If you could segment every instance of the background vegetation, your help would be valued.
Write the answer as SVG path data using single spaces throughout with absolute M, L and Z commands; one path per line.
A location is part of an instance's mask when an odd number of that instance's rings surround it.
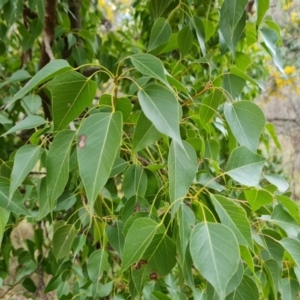
M 59 299 L 247 299 L 297 299 L 300 279 L 299 207 L 290 197 L 287 181 L 278 175 L 278 166 L 267 156 L 272 144 L 280 149 L 274 126 L 267 122 L 262 110 L 252 101 L 260 92 L 268 72 L 266 60 L 272 60 L 280 77 L 292 70 L 282 64 L 280 28 L 268 13 L 269 1 L 158 0 L 110 1 L 109 6 L 103 1 L 73 0 L 47 1 L 5 1 L 0 1 L 0 71 L 1 77 L 0 148 L 0 238 L 1 243 L 0 272 L 1 298 L 16 293 L 17 286 L 22 286 L 22 294 L 28 298 L 47 299 L 50 293 Z M 16 235 L 25 223 L 27 234 Z

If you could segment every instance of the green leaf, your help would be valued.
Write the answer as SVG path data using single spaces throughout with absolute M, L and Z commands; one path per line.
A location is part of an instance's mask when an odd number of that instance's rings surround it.
M 229 94 L 234 99 L 238 97 L 241 93 L 246 84 L 246 80 L 240 77 L 233 74 L 225 74 L 223 77 L 223 87 Z M 248 103 L 249 103 L 249 101 L 245 101 Z
M 286 237 L 279 241 L 279 242 L 290 255 L 298 267 L 299 269 L 300 265 L 300 241 L 293 238 Z
M 48 201 L 50 201 L 50 209 L 53 210 L 55 206 L 57 198 L 62 194 L 67 183 L 69 176 L 69 162 L 70 152 L 72 144 L 75 134 L 75 132 L 70 130 L 63 130 L 58 133 L 55 137 L 50 146 L 49 151 L 47 157 L 47 179 Z
M 219 106 L 219 105 L 223 99 L 223 94 L 220 90 L 214 89 L 213 92 L 203 99 L 200 109 L 200 121 L 203 127 L 207 125 L 215 114 Z
M 127 234 L 125 238 L 125 243 L 123 251 L 122 262 L 122 266 L 121 271 L 125 271 L 129 266 L 136 262 L 140 260 L 147 248 L 151 242 L 158 229 L 158 224 L 150 218 L 139 218 L 134 221 L 129 229 Z
M 46 122 L 43 117 L 38 116 L 30 115 L 23 120 L 18 123 L 10 129 L 5 133 L 2 136 L 18 131 L 35 128 L 40 126 L 46 123 Z
M 204 148 L 204 152 L 203 156 L 204 158 L 208 158 L 212 160 L 218 161 L 218 157 L 220 149 L 220 144 L 214 139 L 208 139 L 210 140 L 205 140 Z
M 257 86 L 261 88 L 260 89 L 264 90 L 264 88 L 263 84 L 249 76 L 243 71 L 241 69 L 234 67 L 233 66 L 230 70 L 230 73 L 237 76 L 238 77 L 245 80 L 246 81 L 251 82 L 252 84 Z
M 115 111 L 120 111 L 122 113 L 123 117 L 123 122 L 127 121 L 128 117 L 130 116 L 131 110 L 131 103 L 129 99 L 125 97 L 121 97 L 123 98 L 118 98 L 117 101 L 115 109 Z
M 206 54 L 206 49 L 205 40 L 206 42 L 205 30 L 203 22 L 199 17 L 194 16 L 193 19 L 193 24 L 196 31 L 197 38 L 202 52 L 202 55 L 205 56 Z
M 129 199 L 133 196 L 144 196 L 147 188 L 147 176 L 141 166 L 137 165 L 131 165 L 126 171 L 124 175 L 123 185 L 123 189 L 125 197 Z
M 292 200 L 288 197 L 283 195 L 277 195 L 276 198 L 286 209 L 296 222 L 300 225 L 300 218 L 299 207 L 296 202 Z
M 250 224 L 247 217 L 245 210 L 241 206 L 237 204 L 232 200 L 230 200 L 224 197 L 219 195 L 214 195 L 216 196 L 210 195 L 213 203 L 222 223 L 230 228 L 236 236 L 237 240 L 240 245 L 249 246 L 250 249 L 253 249 L 253 242 L 252 240 Z
M 279 267 L 278 263 L 273 259 L 270 259 L 264 262 L 264 267 L 266 270 L 267 275 L 269 280 L 269 285 L 270 283 L 273 292 L 274 298 L 277 299 L 277 294 L 280 287 L 281 270 Z
M 26 113 L 27 114 L 29 115 L 38 113 L 39 110 L 42 104 L 42 101 L 40 96 L 39 95 L 31 94 L 26 96 L 21 100 L 21 105 L 24 109 Z
M 141 150 L 150 145 L 154 142 L 161 138 L 161 133 L 157 130 L 153 124 L 144 114 L 145 113 L 141 113 L 138 120 L 134 133 L 133 138 L 133 149 L 136 153 Z
M 13 103 L 17 100 L 23 98 L 29 91 L 47 81 L 60 74 L 68 71 L 72 69 L 72 68 L 68 63 L 67 61 L 62 59 L 57 59 L 59 60 L 53 60 L 49 62 L 46 66 L 36 73 L 33 77 L 22 89 L 17 92 L 14 96 L 8 103 L 6 107 L 10 106 Z
M 173 0 L 167 0 L 163 1 L 159 0 L 151 0 L 150 2 L 150 6 L 151 10 L 150 10 L 154 16 L 155 19 L 161 16 L 169 5 L 171 4 Z
M 47 188 L 47 177 L 45 177 L 41 179 L 38 191 L 38 195 L 39 211 L 38 215 L 37 220 L 41 220 L 51 212 L 50 202 L 48 197 Z
M 96 82 L 92 81 L 79 73 L 74 71 L 70 71 L 59 75 L 53 79 L 50 83 L 47 84 L 47 88 L 50 90 L 52 98 L 52 112 L 53 116 L 54 130 L 59 130 L 63 129 L 81 113 L 87 107 L 91 105 L 94 98 L 96 92 L 97 86 Z
M 282 278 L 281 281 L 281 285 L 282 289 L 281 293 L 282 297 L 282 300 L 297 300 L 298 298 L 298 294 L 300 286 L 299 287 L 299 282 L 295 280 L 286 278 Z
M 62 281 L 61 274 L 57 275 L 55 275 L 55 276 L 51 278 L 47 285 L 46 284 L 45 291 L 43 292 L 47 293 L 51 291 L 56 290 L 59 285 L 60 285 Z
M 109 242 L 112 247 L 117 251 L 120 256 L 122 256 L 124 246 L 125 242 L 125 238 L 123 232 L 123 228 L 124 226 L 122 222 L 120 221 L 116 221 L 115 223 L 110 226 L 108 226 L 105 228 L 108 239 Z
M 277 231 L 269 229 L 263 229 L 262 232 L 261 237 L 267 247 L 267 249 L 270 255 L 270 258 L 272 258 L 277 261 L 278 266 L 281 266 L 284 253 L 284 249 L 283 248 L 278 242 L 278 240 L 281 240 L 281 236 Z
M 39 158 L 41 149 L 39 146 L 31 145 L 27 145 L 20 147 L 17 151 L 15 155 L 13 169 L 11 175 L 11 183 L 10 190 L 9 194 L 12 195 L 22 183 L 28 174 L 33 169 L 37 162 Z
M 179 122 L 182 115 L 182 111 L 180 106 L 173 93 L 166 88 L 160 85 L 153 84 L 146 87 L 138 92 L 138 98 L 143 111 L 146 116 L 154 125 L 158 131 L 167 135 L 173 139 L 180 144 L 182 143 L 181 141 L 179 129 Z
M 200 271 L 201 275 L 211 283 L 221 299 L 224 299 L 226 295 L 226 288 L 230 279 L 236 273 L 240 259 L 240 255 L 237 241 L 232 231 L 226 226 L 222 224 L 212 223 L 200 223 L 192 231 L 190 242 L 190 251 L 196 268 Z
M 166 85 L 169 86 L 169 84 L 166 78 L 164 68 L 162 63 L 159 59 L 154 56 L 150 54 L 135 54 L 130 57 L 132 63 L 138 71 L 145 75 L 152 77 L 157 79 Z
M 5 229 L 7 223 L 10 215 L 10 212 L 6 209 L 0 206 L 0 245 L 1 245 L 3 237 L 3 236 Z M 0 186 L 0 201 L 2 201 L 1 199 L 3 196 L 2 197 L 1 192 L 2 188 Z M 1 177 L 0 179 L 0 184 L 1 182 Z
M 168 42 L 170 38 L 172 33 L 172 29 L 168 22 L 164 19 L 162 18 L 158 18 L 155 22 L 153 28 L 152 26 L 148 48 L 148 52 L 149 52 L 155 49 L 159 46 L 164 44 Z
M 197 179 L 196 177 L 197 182 L 206 188 L 214 189 L 215 190 L 219 192 L 221 192 L 225 190 L 225 188 L 217 182 L 216 181 L 214 177 L 207 171 L 206 170 L 202 170 L 197 173 Z
M 222 5 L 220 13 L 220 30 L 227 45 L 231 52 L 235 55 L 235 49 L 238 42 L 241 36 L 245 26 L 246 17 L 245 8 L 247 4 L 248 0 L 225 0 Z
M 4 208 L 11 212 L 18 213 L 16 214 L 30 215 L 24 205 L 22 199 L 22 197 L 19 191 L 17 191 L 11 196 L 9 196 L 10 182 L 7 178 L 1 177 L 0 178 L 0 207 Z
M 96 198 L 98 194 L 104 186 L 110 175 L 113 164 L 119 150 L 121 142 L 122 124 L 122 115 L 119 111 L 113 114 L 107 113 L 97 113 L 84 120 L 78 132 L 78 143 L 77 154 L 79 166 L 79 172 L 84 185 L 90 207 L 92 209 Z
M 117 157 L 114 162 L 110 175 L 110 177 L 113 177 L 119 174 L 124 171 L 127 167 L 128 165 L 128 161 L 127 163 L 124 159 Z
M 282 193 L 286 192 L 289 187 L 289 183 L 281 176 L 274 174 L 270 174 L 268 175 L 264 175 L 265 179 L 270 183 L 274 185 L 278 188 L 278 191 Z
M 187 247 L 189 242 L 192 229 L 195 225 L 195 217 L 192 211 L 188 206 L 183 203 L 182 202 L 177 213 L 178 217 L 177 219 L 178 225 L 178 229 L 180 242 L 179 255 L 179 260 L 182 266 L 183 265 L 186 258 L 186 253 Z
M 284 71 L 282 65 L 281 53 L 279 48 L 277 45 L 277 43 L 280 37 L 278 35 L 277 31 L 271 28 L 265 28 L 265 27 L 260 29 L 261 34 L 264 41 L 265 45 L 270 52 L 273 58 L 273 60 L 275 64 L 282 73 L 284 73 Z
M 190 50 L 192 46 L 193 42 L 193 34 L 190 28 L 191 27 L 185 26 L 187 27 L 183 27 L 178 33 L 177 39 L 179 50 L 182 56 L 185 56 Z
M 264 128 L 265 124 L 265 117 L 261 109 L 255 104 L 251 102 L 247 101 L 240 101 L 232 104 L 225 103 L 224 110 L 225 118 L 228 123 L 233 134 L 241 146 L 246 146 L 250 151 L 256 152 L 258 145 L 260 136 Z
M 235 180 L 240 183 L 247 186 L 254 186 L 258 185 L 261 172 L 264 165 L 265 159 L 261 156 L 254 153 L 247 149 L 247 148 L 243 146 L 237 148 L 233 150 L 229 158 L 227 166 L 226 173 Z
M 258 300 L 260 299 L 259 295 L 259 291 L 256 284 L 252 278 L 245 274 L 240 284 L 231 294 L 226 297 L 226 300 Z
M 230 294 L 232 291 L 236 290 L 236 289 L 240 284 L 243 278 L 244 272 L 243 262 L 240 259 L 238 266 L 238 267 L 235 273 L 231 278 L 226 288 L 226 294 Z
M 76 233 L 74 226 L 75 225 L 66 224 L 61 226 L 54 231 L 53 240 L 53 253 L 57 260 L 58 260 L 65 257 L 69 255 Z
M 256 24 L 256 26 L 259 27 L 266 13 L 269 8 L 269 0 L 257 0 L 255 1 L 257 17 Z
M 280 227 L 290 236 L 297 236 L 299 231 L 299 226 L 296 222 L 291 216 L 283 207 L 281 204 L 277 204 L 274 208 L 272 212 L 271 218 L 270 220 L 268 215 L 262 215 L 261 218 L 262 220 L 266 220 L 269 222 L 275 223 L 276 225 Z
M 155 276 L 157 278 L 164 276 L 170 273 L 176 263 L 176 248 L 172 240 L 168 236 L 163 233 L 155 235 L 152 241 L 143 255 L 141 260 L 136 263 L 135 267 L 132 271 L 132 276 L 136 289 L 140 292 L 147 281 L 151 280 L 151 276 Z
M 176 263 L 176 248 L 172 240 L 164 233 L 156 234 L 148 247 L 146 251 L 142 256 L 142 259 L 146 260 L 148 269 L 157 273 L 159 277 L 165 276 L 171 272 Z
M 87 270 L 89 277 L 92 281 L 98 281 L 102 275 L 104 271 L 108 272 L 110 268 L 110 265 L 108 260 L 108 256 L 107 252 L 103 249 L 100 249 L 95 251 L 89 256 L 87 266 Z
M 275 124 L 269 123 L 267 123 L 266 126 L 266 128 L 273 140 L 277 148 L 277 149 L 281 151 L 282 150 L 281 145 L 278 139 L 278 137 L 276 133 L 276 129 L 274 125 Z
M 254 189 L 245 190 L 244 193 L 248 202 L 253 210 L 254 211 L 258 210 L 261 207 L 268 204 L 272 203 L 273 199 L 272 195 L 268 192 L 264 190 L 255 189 L 253 188 Z
M 174 141 L 172 141 L 169 151 L 168 163 L 169 177 L 169 188 L 170 200 L 172 205 L 172 213 L 173 217 L 183 199 L 186 195 L 196 175 L 197 169 L 197 156 L 195 151 L 193 147 L 183 140 L 183 147 L 179 144 Z

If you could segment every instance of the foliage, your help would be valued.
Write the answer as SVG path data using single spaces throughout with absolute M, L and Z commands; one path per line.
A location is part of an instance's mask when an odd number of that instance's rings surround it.
M 15 257 L 19 261 L 13 285 L 22 284 L 29 294 L 40 295 L 46 275 L 51 275 L 44 292 L 56 291 L 58 299 L 97 299 L 107 297 L 122 299 L 296 299 L 300 280 L 299 208 L 289 197 L 287 181 L 270 172 L 262 154 L 272 139 L 279 147 L 274 128 L 267 123 L 261 109 L 252 101 L 259 92 L 265 71 L 255 51 L 258 42 L 273 59 L 278 68 L 282 70 L 279 45 L 281 41 L 277 24 L 269 17 L 265 17 L 269 1 L 257 0 L 255 16 L 246 1 L 152 0 L 137 0 L 132 4 L 130 17 L 124 19 L 122 27 L 110 31 L 101 25 L 102 15 L 94 1 L 75 1 L 80 7 L 80 22 L 74 23 L 74 1 L 58 1 L 56 9 L 57 17 L 52 48 L 47 50 L 45 37 L 51 38 L 51 30 L 47 32 L 47 2 L 30 0 L 26 4 L 20 1 L 1 1 L 0 48 L 2 110 L 0 114 L 0 215 L 0 236 L 1 240 L 0 283 L 6 292 L 10 266 Z M 12 231 L 25 219 L 35 231 L 33 236 L 17 246 L 13 240 Z M 41 58 L 52 55 L 56 58 L 46 65 Z

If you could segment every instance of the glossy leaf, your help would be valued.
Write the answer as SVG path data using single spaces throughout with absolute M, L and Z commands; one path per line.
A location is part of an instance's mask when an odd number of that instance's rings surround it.
M 0 245 L 2 242 L 2 240 L 6 225 L 8 221 L 10 214 L 10 212 L 6 209 L 2 207 L 2 204 L 0 207 Z M 1 196 L 1 190 L 4 189 L 0 187 L 0 199 L 4 196 Z M 1 182 L 1 177 L 0 179 L 0 184 Z
M 287 278 L 283 278 L 281 281 L 281 285 L 282 289 L 281 293 L 282 297 L 282 300 L 297 300 L 298 296 L 299 288 L 300 288 L 299 284 L 300 283 L 295 280 Z
M 236 238 L 231 230 L 226 226 L 222 224 L 210 223 L 200 223 L 192 231 L 190 242 L 190 249 L 193 260 L 196 267 L 200 272 L 204 278 L 210 282 L 218 294 L 221 299 L 224 299 L 226 295 L 226 288 L 231 277 L 233 276 L 237 269 L 239 261 L 239 250 Z
M 38 72 L 32 78 L 22 89 L 17 92 L 7 105 L 8 106 L 9 106 L 17 100 L 23 98 L 29 91 L 47 81 L 60 74 L 68 71 L 72 69 L 72 68 L 68 63 L 66 60 L 58 59 L 59 60 L 54 60 L 50 62 L 43 68 Z
M 222 5 L 220 13 L 220 30 L 227 45 L 231 52 L 235 55 L 235 50 L 237 43 L 240 38 L 242 33 L 245 26 L 245 8 L 247 4 L 248 0 L 233 1 L 229 0 L 225 0 Z
M 46 123 L 46 122 L 43 117 L 38 116 L 30 115 L 23 120 L 18 123 L 10 129 L 4 134 L 1 136 L 6 135 L 18 131 L 35 128 L 40 126 Z
M 89 257 L 87 265 L 87 270 L 89 277 L 92 281 L 98 281 L 103 273 L 104 271 L 108 272 L 110 268 L 110 265 L 108 261 L 108 256 L 107 252 L 103 249 L 99 249 L 99 250 L 94 251 Z
M 204 98 L 201 104 L 200 111 L 200 121 L 202 125 L 202 126 L 206 126 L 215 114 L 220 104 L 223 99 L 223 93 L 219 90 L 215 89 L 211 94 Z
M 110 226 L 108 226 L 105 228 L 109 243 L 110 243 L 113 248 L 117 251 L 120 256 L 122 256 L 125 240 L 125 238 L 123 232 L 123 228 L 124 226 L 122 222 L 120 221 L 118 221 L 116 222 Z
M 183 141 L 183 147 L 179 144 L 173 141 L 170 147 L 168 160 L 169 178 L 169 191 L 171 204 L 173 205 L 172 210 L 172 216 L 176 212 L 180 205 L 183 199 L 186 195 L 196 175 L 197 169 L 197 157 L 194 149 L 187 143 Z
M 226 103 L 224 109 L 225 116 L 230 128 L 238 142 L 242 146 L 246 146 L 250 151 L 256 152 L 260 136 L 264 128 L 265 124 L 265 117 L 261 109 L 255 104 L 251 102 L 247 101 L 241 101 L 231 104 Z
M 283 195 L 277 195 L 276 198 L 279 202 L 283 204 L 286 209 L 289 213 L 300 226 L 300 214 L 299 207 L 296 202 L 292 200 L 288 197 Z
M 235 180 L 240 183 L 247 186 L 254 186 L 258 185 L 261 172 L 264 165 L 265 159 L 261 156 L 255 154 L 246 148 L 247 147 L 242 146 L 237 148 L 233 150 L 229 158 L 227 166 L 226 173 Z
M 52 107 L 54 130 L 59 130 L 63 129 L 81 113 L 86 107 L 90 106 L 94 98 L 96 91 L 97 86 L 96 82 L 92 81 L 79 73 L 74 71 L 70 71 L 59 75 L 50 82 L 47 87 L 51 92 L 52 100 L 53 104 Z
M 125 197 L 129 199 L 133 196 L 144 196 L 147 188 L 147 176 L 141 166 L 137 165 L 131 165 L 126 171 L 124 175 L 123 185 L 123 189 Z
M 38 160 L 40 155 L 40 150 L 42 149 L 38 146 L 30 145 L 25 145 L 18 149 L 15 155 L 13 169 L 11 175 L 11 182 L 9 194 L 12 195 L 22 183 L 30 171 L 32 171 Z
M 39 202 L 38 200 L 39 206 L 39 211 L 37 219 L 40 220 L 46 216 L 51 212 L 51 207 L 48 195 L 47 185 L 47 181 L 46 177 L 45 177 L 41 179 L 39 186 L 38 192 Z
M 150 54 L 135 54 L 130 57 L 132 63 L 138 71 L 145 75 L 152 77 L 157 79 L 168 86 L 169 85 L 165 76 L 164 68 L 162 62 L 154 56 Z
M 225 74 L 223 78 L 223 87 L 233 99 L 237 98 L 241 93 L 246 84 L 246 83 L 245 79 L 242 78 L 233 74 Z
M 193 40 L 193 34 L 190 28 L 191 27 L 185 26 L 187 27 L 183 27 L 178 33 L 177 39 L 179 50 L 182 56 L 185 56 L 190 50 L 192 46 Z
M 53 240 L 53 253 L 57 260 L 58 260 L 65 257 L 69 255 L 76 233 L 74 226 L 75 225 L 66 224 L 59 227 L 59 228 L 54 231 Z
M 268 181 L 269 182 L 277 187 L 279 192 L 283 193 L 286 192 L 289 187 L 289 183 L 281 176 L 274 174 L 270 174 L 268 175 L 264 175 L 264 176 Z
M 219 195 L 214 195 L 216 196 L 211 195 L 211 198 L 217 212 L 222 223 L 227 226 L 232 230 L 235 235 L 237 240 L 240 245 L 248 246 L 253 250 L 253 242 L 252 240 L 250 224 L 247 217 L 246 213 L 243 208 L 234 202 L 234 201 Z
M 51 144 L 47 157 L 47 187 L 51 210 L 54 209 L 57 198 L 62 194 L 67 183 L 69 176 L 69 160 L 72 143 L 76 132 L 69 130 L 63 130 L 58 133 Z
M 197 38 L 203 55 L 204 57 L 206 54 L 206 49 L 205 40 L 206 42 L 205 30 L 203 22 L 200 18 L 195 16 L 193 19 L 193 24 L 196 31 Z
M 151 51 L 161 45 L 166 44 L 169 40 L 171 36 L 172 32 L 172 28 L 166 20 L 162 18 L 158 18 L 155 22 L 153 27 L 152 28 L 150 36 L 150 39 L 148 47 L 148 51 Z
M 146 116 L 154 125 L 158 131 L 167 135 L 173 139 L 181 145 L 181 140 L 179 130 L 179 122 L 182 115 L 180 106 L 173 93 L 166 88 L 160 85 L 152 84 L 143 89 L 138 92 L 138 98 L 143 111 Z
M 277 30 L 275 30 L 271 28 L 265 27 L 260 29 L 261 34 L 266 46 L 269 50 L 273 58 L 273 60 L 275 64 L 283 74 L 284 72 L 282 65 L 280 49 L 278 48 L 277 43 L 279 39 L 279 37 L 276 31 Z
M 141 113 L 137 123 L 135 131 L 133 137 L 133 148 L 135 152 L 137 152 L 152 144 L 153 143 L 161 137 L 161 133 L 157 130 L 152 122 L 147 118 L 146 118 L 145 114 Z
M 136 262 L 140 260 L 142 256 L 153 239 L 153 238 L 157 231 L 158 227 L 157 223 L 151 219 L 147 218 L 139 218 L 134 221 L 129 229 L 127 234 L 125 238 L 125 243 L 123 251 L 122 262 L 122 270 L 126 270 L 129 266 Z
M 300 265 L 300 244 L 299 240 L 292 238 L 286 237 L 279 241 L 279 242 L 283 247 L 291 256 L 292 258 L 295 262 L 299 269 Z
M 171 4 L 172 0 L 168 0 L 161 2 L 163 1 L 157 0 L 151 0 L 150 3 L 151 11 L 153 14 L 155 18 L 157 18 L 161 16 L 169 5 Z
M 269 282 L 273 291 L 273 296 L 274 294 L 276 299 L 277 298 L 277 294 L 279 289 L 280 289 L 280 285 L 281 269 L 276 261 L 272 259 L 271 259 L 264 262 L 264 266 L 266 270 L 269 280 Z
M 254 211 L 258 210 L 261 206 L 272 203 L 273 199 L 272 195 L 268 192 L 264 190 L 255 189 L 253 188 L 254 189 L 245 190 L 244 193 L 246 197 L 247 200 Z
M 192 229 L 195 225 L 195 218 L 193 213 L 191 209 L 186 205 L 182 203 L 179 208 L 177 213 L 178 217 L 178 227 L 180 243 L 179 259 L 181 263 L 181 265 L 184 265 L 184 261 L 186 257 L 186 253 Z
M 84 120 L 78 132 L 77 137 L 78 144 L 77 151 L 79 170 L 86 192 L 89 204 L 91 209 L 98 194 L 104 186 L 110 175 L 112 167 L 120 146 L 121 142 L 122 116 L 120 112 L 113 113 L 115 114 L 103 113 L 98 113 L 91 116 Z
M 269 7 L 269 0 L 256 0 L 255 2 L 257 14 L 257 18 L 256 23 L 257 27 L 259 27 Z
M 235 291 L 226 297 L 226 300 L 259 300 L 259 291 L 256 284 L 252 278 L 247 275 L 244 275 L 243 279 L 240 284 Z
M 15 191 L 15 192 L 11 197 L 9 194 L 10 186 L 10 182 L 7 178 L 1 177 L 0 178 L 0 205 L 1 207 L 6 209 L 11 212 L 18 213 L 16 214 L 30 215 L 26 208 L 25 207 L 22 200 L 22 197 L 19 191 Z

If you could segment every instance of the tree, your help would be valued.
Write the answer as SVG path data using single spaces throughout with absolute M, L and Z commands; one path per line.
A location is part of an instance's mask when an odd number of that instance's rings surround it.
M 266 123 L 263 112 L 253 101 L 262 86 L 261 81 L 267 74 L 263 56 L 270 55 L 278 69 L 282 70 L 279 45 L 281 41 L 279 28 L 267 13 L 268 1 L 260 0 L 254 1 L 134 0 L 127 16 L 116 26 L 101 13 L 97 1 L 23 1 L 1 1 L 0 48 L 2 110 L 0 114 L 1 149 L 0 182 L 0 230 L 1 246 L 0 283 L 4 288 L 1 297 L 19 283 L 30 293 L 47 299 L 47 292 L 56 291 L 58 299 L 187 299 L 296 299 L 300 280 L 299 207 L 289 197 L 287 182 L 272 170 L 266 156 L 272 140 L 279 147 L 273 125 Z M 11 232 L 24 219 L 34 228 L 34 235 L 16 248 Z M 16 276 L 9 289 L 9 269 L 14 257 L 18 260 Z M 263 54 L 257 51 L 258 42 L 266 49 Z

